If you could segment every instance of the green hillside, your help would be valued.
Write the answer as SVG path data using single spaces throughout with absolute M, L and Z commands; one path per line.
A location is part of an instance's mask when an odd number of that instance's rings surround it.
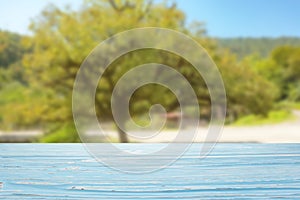
M 225 48 L 236 54 L 239 59 L 240 59 L 250 54 L 252 54 L 257 53 L 263 57 L 267 57 L 270 52 L 275 48 L 279 46 L 287 45 L 291 46 L 295 46 L 299 47 L 300 45 L 300 37 L 282 37 L 278 38 L 227 38 L 223 39 L 217 38 L 218 43 L 221 48 Z

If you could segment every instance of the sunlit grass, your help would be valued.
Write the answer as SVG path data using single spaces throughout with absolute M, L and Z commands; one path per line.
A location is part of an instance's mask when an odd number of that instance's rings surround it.
M 270 111 L 266 117 L 264 117 L 260 115 L 249 115 L 241 118 L 234 122 L 232 125 L 237 126 L 251 126 L 255 125 L 274 124 L 292 120 L 295 118 L 292 113 L 292 112 L 285 110 L 279 110 L 275 111 Z
M 294 102 L 293 104 L 292 102 L 292 107 L 295 109 L 300 110 L 300 102 Z

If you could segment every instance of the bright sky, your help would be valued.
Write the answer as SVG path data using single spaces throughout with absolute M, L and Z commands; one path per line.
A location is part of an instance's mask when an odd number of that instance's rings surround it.
M 195 20 L 205 22 L 207 31 L 210 36 L 225 37 L 260 37 L 264 36 L 268 37 L 291 36 L 296 36 L 300 37 L 300 0 L 176 0 L 178 7 L 186 13 L 188 22 Z M 52 3 L 60 7 L 62 7 L 67 4 L 75 9 L 80 7 L 82 0 L 7 0 L 9 1 L 1 0 L 0 15 L 0 29 L 10 30 L 21 33 L 29 33 L 27 28 L 31 19 L 38 15 L 47 4 Z

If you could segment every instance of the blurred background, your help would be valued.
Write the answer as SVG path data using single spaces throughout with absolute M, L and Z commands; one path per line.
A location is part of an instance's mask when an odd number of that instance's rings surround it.
M 272 131 L 281 129 L 282 132 L 274 132 L 274 137 L 291 131 L 294 135 L 299 130 L 300 108 L 300 2 L 295 0 L 281 0 L 265 1 L 257 0 L 247 1 L 229 0 L 225 1 L 213 0 L 166 1 L 156 0 L 88 0 L 84 1 L 62 0 L 43 1 L 31 0 L 23 1 L 11 0 L 1 2 L 0 15 L 0 142 L 80 142 L 73 122 L 72 109 L 72 95 L 73 83 L 78 69 L 83 61 L 93 48 L 102 41 L 119 32 L 138 27 L 162 27 L 180 31 L 190 36 L 204 47 L 217 65 L 222 75 L 227 95 L 226 127 L 230 127 L 227 133 L 249 134 L 254 130 L 261 135 L 266 134 L 272 137 Z M 195 77 L 189 63 L 180 57 L 161 52 L 159 57 L 151 50 L 132 53 L 117 60 L 106 73 L 104 83 L 100 82 L 95 101 L 98 117 L 111 118 L 109 97 L 120 73 L 120 68 L 129 70 L 133 65 L 155 61 L 169 65 L 177 69 L 189 80 L 193 80 L 192 84 L 198 96 L 201 110 L 201 126 L 206 127 L 210 120 L 210 99 L 206 86 L 201 77 Z M 136 122 L 142 125 L 147 123 L 148 119 L 142 117 L 159 98 L 168 112 L 167 117 L 169 121 L 165 131 L 173 130 L 178 118 L 178 104 L 171 94 L 150 86 L 137 92 L 133 97 L 134 102 L 131 113 Z M 128 142 L 128 139 L 113 135 L 110 140 L 114 142 Z M 148 98 L 154 89 L 158 91 L 155 98 Z

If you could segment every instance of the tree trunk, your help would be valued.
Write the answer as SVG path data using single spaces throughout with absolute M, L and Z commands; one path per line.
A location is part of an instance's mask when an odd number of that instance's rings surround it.
M 129 142 L 128 138 L 126 134 L 127 133 L 122 130 L 122 126 L 125 130 L 125 126 L 127 119 L 128 121 L 128 117 L 126 116 L 126 112 L 127 106 L 124 100 L 125 98 L 125 97 L 121 95 L 116 98 L 115 99 L 112 106 L 114 106 L 117 112 L 117 116 L 114 117 L 116 117 L 115 120 L 117 120 L 118 124 L 116 124 L 118 132 L 119 137 L 119 141 L 122 143 L 127 143 Z M 120 127 L 118 125 L 119 123 Z
M 122 143 L 129 143 L 129 140 L 126 134 L 126 132 L 125 132 L 117 125 L 116 124 L 117 128 L 119 137 L 119 141 Z

